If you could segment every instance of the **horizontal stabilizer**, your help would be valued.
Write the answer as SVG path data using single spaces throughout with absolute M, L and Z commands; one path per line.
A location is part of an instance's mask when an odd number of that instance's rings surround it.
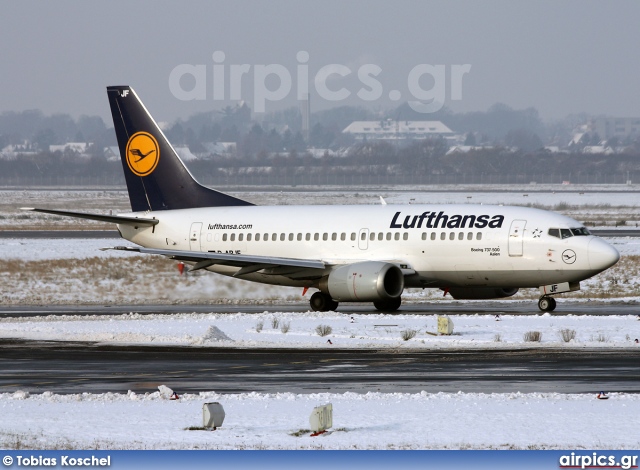
M 111 223 L 134 226 L 155 226 L 159 221 L 155 219 L 147 219 L 132 217 L 108 215 L 77 212 L 45 209 L 31 208 L 21 208 L 21 210 L 38 212 L 56 215 L 72 217 Z

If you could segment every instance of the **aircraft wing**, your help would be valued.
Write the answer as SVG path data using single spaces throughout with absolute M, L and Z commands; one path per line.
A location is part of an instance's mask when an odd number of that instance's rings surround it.
M 162 255 L 180 261 L 186 261 L 196 263 L 189 271 L 193 271 L 206 268 L 215 264 L 233 266 L 241 268 L 234 276 L 239 276 L 263 270 L 264 274 L 287 276 L 293 279 L 311 279 L 321 277 L 327 265 L 323 261 L 248 255 L 207 252 L 157 249 L 151 248 L 118 246 L 110 249 L 123 251 Z

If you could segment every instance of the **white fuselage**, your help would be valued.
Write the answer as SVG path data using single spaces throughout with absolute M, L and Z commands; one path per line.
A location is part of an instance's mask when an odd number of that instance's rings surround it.
M 399 265 L 405 274 L 405 287 L 493 286 L 498 287 L 535 287 L 562 282 L 577 282 L 590 277 L 616 263 L 619 253 L 603 240 L 592 235 L 567 235 L 566 229 L 579 229 L 582 225 L 573 219 L 551 212 L 530 208 L 483 205 L 362 205 L 358 206 L 261 206 L 221 207 L 159 211 L 132 214 L 139 217 L 159 219 L 159 223 L 153 227 L 118 226 L 123 237 L 146 248 L 216 252 L 323 261 L 328 267 L 367 260 L 386 261 Z M 294 286 L 308 286 L 309 282 L 255 272 L 237 277 L 264 283 Z M 206 269 L 226 275 L 235 275 L 237 267 L 215 265 Z M 558 236 L 550 235 L 549 229 L 558 229 Z

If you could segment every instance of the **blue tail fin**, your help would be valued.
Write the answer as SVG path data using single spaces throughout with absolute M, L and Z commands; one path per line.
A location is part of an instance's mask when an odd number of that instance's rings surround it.
M 107 86 L 107 91 L 116 133 L 132 210 L 136 212 L 220 206 L 244 206 L 253 204 L 200 185 L 190 173 L 132 88 L 128 86 Z

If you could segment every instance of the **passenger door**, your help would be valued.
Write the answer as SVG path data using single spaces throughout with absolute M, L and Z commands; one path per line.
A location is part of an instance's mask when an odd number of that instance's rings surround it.
M 508 246 L 509 256 L 515 257 L 516 256 L 523 256 L 523 242 L 524 232 L 526 224 L 526 220 L 514 220 L 511 224 L 510 228 Z
M 190 247 L 191 251 L 201 251 L 201 244 L 200 240 L 202 227 L 203 224 L 200 222 L 194 222 L 191 226 L 189 239 Z

